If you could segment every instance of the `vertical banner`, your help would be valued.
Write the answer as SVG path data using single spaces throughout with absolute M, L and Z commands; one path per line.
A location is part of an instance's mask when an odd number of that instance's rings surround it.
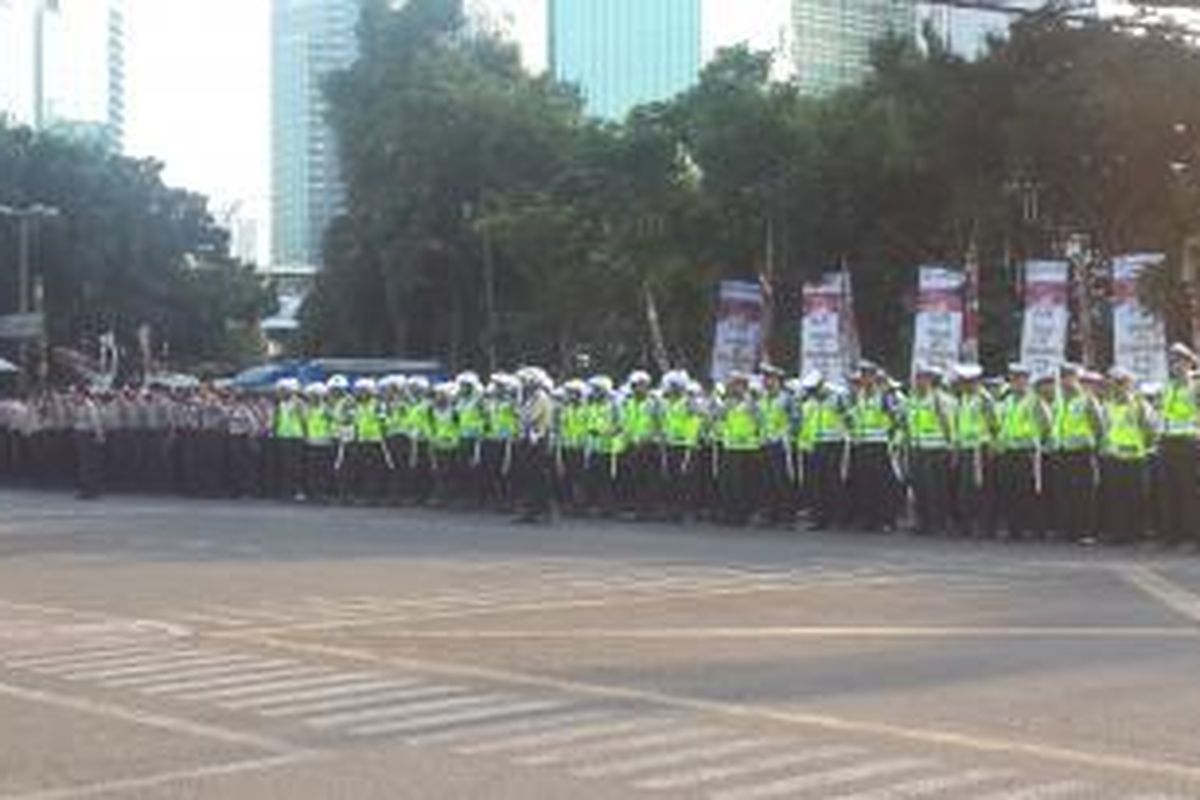
M 1024 263 L 1024 314 L 1021 343 L 1021 360 L 1036 373 L 1057 369 L 1065 357 L 1069 323 L 1069 287 L 1070 263 L 1066 261 L 1051 261 L 1031 260 Z
M 913 367 L 920 363 L 946 368 L 959 362 L 962 349 L 964 326 L 964 276 L 962 272 L 939 266 L 921 266 L 919 276 L 913 350 Z
M 732 371 L 752 372 L 758 368 L 762 350 L 764 303 L 761 286 L 756 283 L 733 281 L 722 281 L 720 289 L 711 365 L 711 378 L 715 381 L 724 381 Z
M 853 320 L 848 272 L 834 272 L 824 274 L 820 280 L 806 283 L 803 288 L 803 311 L 801 329 L 801 374 L 817 370 L 826 380 L 836 383 L 843 382 L 855 357 L 852 338 Z
M 1160 264 L 1166 259 L 1162 253 L 1141 253 L 1114 257 L 1112 267 L 1114 361 L 1116 365 L 1133 373 L 1140 382 L 1163 382 L 1168 378 L 1165 326 L 1163 320 L 1144 307 L 1138 297 L 1138 277 L 1146 269 Z
M 964 292 L 965 300 L 963 322 L 963 338 L 961 350 L 961 359 L 968 363 L 979 363 L 980 300 L 980 267 L 978 249 L 973 236 L 966 255 Z

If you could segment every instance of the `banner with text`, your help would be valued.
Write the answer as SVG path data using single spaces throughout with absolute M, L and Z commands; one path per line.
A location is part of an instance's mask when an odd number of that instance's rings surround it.
M 804 284 L 801 332 L 801 374 L 816 370 L 828 381 L 839 383 L 844 381 L 857 357 L 849 272 L 832 272 L 823 275 L 821 280 Z
M 754 372 L 759 365 L 762 349 L 764 302 L 761 286 L 757 283 L 733 281 L 722 281 L 720 287 L 711 364 L 711 378 L 715 381 L 724 381 L 733 371 Z
M 941 266 L 922 266 L 919 271 L 913 351 L 913 369 L 919 363 L 945 368 L 958 363 L 961 357 L 964 326 L 964 273 Z
M 1035 373 L 1057 369 L 1065 359 L 1069 322 L 1069 290 L 1070 264 L 1065 261 L 1031 260 L 1024 264 L 1025 289 L 1024 294 L 1025 307 L 1021 343 L 1021 360 Z
M 1112 267 L 1114 361 L 1116 365 L 1129 371 L 1141 382 L 1164 382 L 1168 375 L 1165 326 L 1162 318 L 1153 313 L 1140 302 L 1137 289 L 1139 275 L 1146 269 L 1162 263 L 1166 257 L 1159 253 L 1140 253 L 1114 257 Z

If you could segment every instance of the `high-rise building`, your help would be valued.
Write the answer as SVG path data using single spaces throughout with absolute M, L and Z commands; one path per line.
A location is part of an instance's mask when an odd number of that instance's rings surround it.
M 119 151 L 125 124 L 125 22 L 123 0 L 0 0 L 0 113 L 13 122 L 93 140 Z
M 585 98 L 589 112 L 607 118 L 620 118 L 638 104 L 669 98 L 693 84 L 699 74 L 702 58 L 701 0 L 550 0 L 548 7 L 549 52 L 551 69 L 556 77 L 579 86 Z
M 324 79 L 332 72 L 349 65 L 356 56 L 359 0 L 272 0 L 272 264 L 313 267 L 320 264 L 324 231 L 343 206 L 344 192 L 340 178 L 334 134 L 325 120 L 327 106 L 323 92 Z
M 811 94 L 822 94 L 860 82 L 870 73 L 872 45 L 889 34 L 912 37 L 917 31 L 917 0 L 793 0 L 792 11 L 794 65 L 801 90 Z
M 920 9 L 921 23 L 929 26 L 953 53 L 968 59 L 978 58 L 986 53 L 989 39 L 1006 35 L 1011 24 L 1024 12 L 1033 11 L 1045 5 L 1046 0 L 1006 0 L 1002 3 L 995 3 L 989 8 L 968 8 L 930 0 L 923 0 Z

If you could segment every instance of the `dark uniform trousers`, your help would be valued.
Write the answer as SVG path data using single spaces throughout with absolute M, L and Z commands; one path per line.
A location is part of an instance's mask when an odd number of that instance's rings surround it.
M 457 490 L 456 480 L 461 472 L 462 451 L 458 445 L 453 448 L 440 448 L 429 444 L 428 449 L 428 465 L 430 480 L 430 488 L 429 499 L 436 504 L 445 504 L 450 502 L 455 498 Z
M 513 454 L 515 443 L 510 440 L 485 439 L 482 446 L 482 477 L 485 505 L 499 509 L 508 509 L 512 503 L 511 489 L 511 477 Z
M 846 458 L 847 448 L 845 442 L 818 442 L 810 453 L 805 455 L 806 502 L 810 512 L 810 519 L 814 528 L 822 529 L 841 524 L 846 517 L 846 486 L 843 477 L 843 462 Z
M 369 501 L 378 501 L 383 499 L 388 481 L 387 468 L 387 458 L 384 451 L 385 443 L 381 441 L 362 441 L 347 443 L 346 465 L 349 469 L 349 484 L 351 497 L 358 500 Z
M 320 443 L 306 443 L 304 445 L 304 483 L 306 494 L 312 499 L 323 502 L 331 501 L 335 496 L 336 489 L 334 477 L 334 461 L 337 451 L 337 446 L 334 442 Z
M 1197 471 L 1197 441 L 1191 437 L 1166 437 L 1161 441 L 1156 478 L 1153 484 L 1159 494 L 1156 506 L 1159 510 L 1158 526 L 1164 539 L 1173 542 L 1197 539 L 1200 535 L 1196 513 Z
M 1089 450 L 1059 451 L 1055 458 L 1053 500 L 1057 531 L 1073 540 L 1096 536 L 1096 513 L 1097 488 L 1095 477 L 1095 464 L 1093 455 Z
M 410 462 L 412 451 L 412 444 L 410 438 L 404 435 L 395 434 L 387 437 L 386 442 L 393 461 L 393 468 L 389 474 L 389 480 L 387 488 L 387 497 L 390 503 L 399 504 L 411 500 L 411 482 L 412 468 Z
M 105 442 L 93 432 L 80 431 L 73 433 L 74 456 L 76 487 L 80 497 L 86 499 L 95 498 L 102 492 L 104 480 Z
M 255 438 L 247 434 L 230 435 L 227 445 L 228 494 L 236 498 L 256 496 L 258 474 L 257 455 L 255 451 L 257 444 Z
M 620 457 L 619 494 L 621 503 L 626 509 L 634 511 L 640 515 L 646 515 L 652 513 L 659 501 L 658 492 L 661 480 L 661 461 L 658 448 L 651 444 L 639 444 L 628 448 Z
M 587 489 L 587 453 L 583 447 L 564 447 L 557 453 L 556 477 L 557 475 L 556 494 L 563 507 L 575 511 L 586 508 L 588 504 Z
M 884 442 L 866 442 L 852 445 L 850 460 L 850 497 L 854 522 L 867 530 L 877 530 L 894 524 L 896 510 L 894 478 L 890 461 L 889 445 Z
M 965 536 L 993 536 L 995 531 L 994 494 L 994 466 L 990 455 L 983 447 L 958 450 L 955 454 L 953 496 L 955 524 L 958 534 Z
M 741 525 L 747 523 L 758 505 L 759 488 L 762 480 L 763 454 L 761 450 L 727 450 L 721 451 L 719 469 L 722 519 L 730 524 Z
M 296 438 L 276 438 L 272 440 L 276 456 L 276 470 L 275 496 L 289 499 L 303 492 L 303 464 L 304 444 L 303 440 Z
M 942 534 L 946 531 L 948 519 L 951 475 L 949 451 L 943 448 L 918 449 L 912 451 L 910 457 L 910 470 L 917 532 L 926 535 Z
M 709 464 L 702 449 L 683 446 L 669 446 L 665 452 L 664 500 L 668 514 L 674 520 L 680 521 L 689 515 L 696 516 L 700 511 L 699 505 L 703 491 L 703 485 Z
M 515 473 L 515 486 L 522 519 L 533 521 L 547 518 L 551 508 L 550 457 L 546 443 L 542 442 L 523 441 L 516 444 L 514 463 Z
M 1020 539 L 1030 534 L 1041 535 L 1045 529 L 1045 518 L 1043 512 L 1043 498 L 1038 494 L 1037 475 L 1039 454 L 1035 449 L 1024 448 L 1012 450 L 1007 450 L 997 456 L 995 463 L 996 471 L 996 520 L 1011 539 Z M 1042 483 L 1044 488 L 1047 482 L 1043 473 Z
M 1128 543 L 1140 539 L 1144 532 L 1146 521 L 1146 463 L 1144 459 L 1123 459 L 1105 456 L 1101 461 L 1100 506 L 1102 510 L 1102 536 L 1105 543 L 1116 544 Z
M 762 486 L 759 494 L 764 510 L 773 522 L 786 522 L 794 520 L 797 509 L 795 486 L 793 473 L 794 469 L 787 446 L 782 441 L 766 444 L 763 455 Z

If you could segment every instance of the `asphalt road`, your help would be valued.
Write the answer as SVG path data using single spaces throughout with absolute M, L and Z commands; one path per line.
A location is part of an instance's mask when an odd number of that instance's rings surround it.
M 828 535 L 578 521 L 547 527 L 516 526 L 488 515 L 119 498 L 84 505 L 65 495 L 0 492 L 0 800 L 68 798 L 509 798 L 758 800 L 767 798 L 1016 800 L 1200 798 L 1200 559 L 1126 550 L 925 540 L 846 533 Z

